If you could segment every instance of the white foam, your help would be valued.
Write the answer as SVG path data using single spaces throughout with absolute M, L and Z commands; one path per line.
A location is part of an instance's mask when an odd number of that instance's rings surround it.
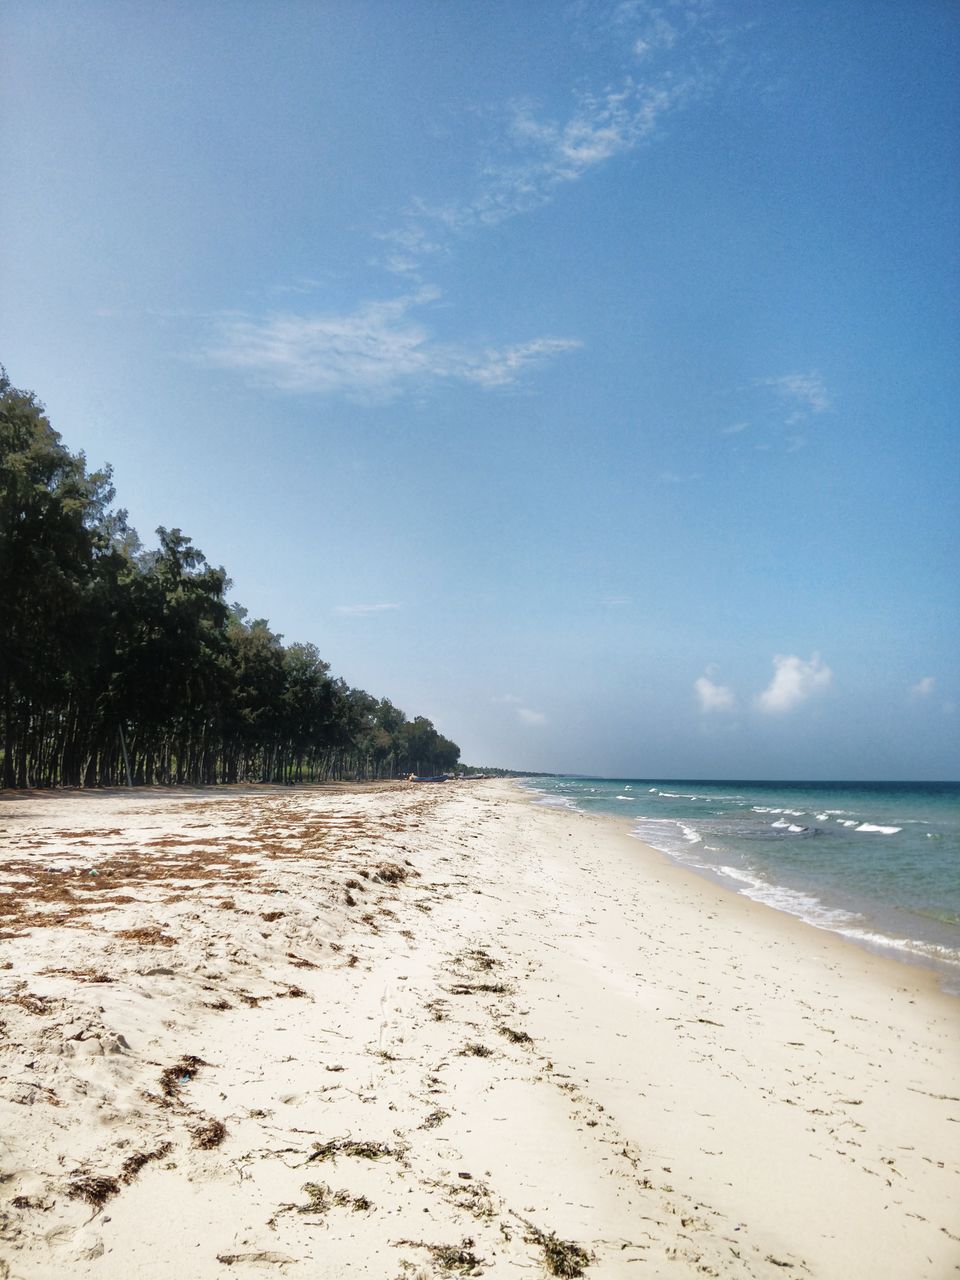
M 902 829 L 901 827 L 877 825 L 868 823 L 863 823 L 856 827 L 856 832 L 887 834 L 887 835 L 899 833 Z
M 746 886 L 743 891 L 751 899 L 800 918 L 806 922 L 825 929 L 838 929 L 842 925 L 849 925 L 859 917 L 845 911 L 827 908 L 818 898 L 806 893 L 770 883 L 732 866 L 723 865 L 718 868 L 722 874 Z
M 865 930 L 853 928 L 838 928 L 837 932 L 856 941 L 877 947 L 894 949 L 919 955 L 948 964 L 960 966 L 960 954 L 954 948 L 907 938 L 897 938 Z
M 685 838 L 689 842 L 694 844 L 702 842 L 702 837 L 696 831 L 682 823 L 678 824 Z
M 837 818 L 836 821 L 841 825 L 845 827 L 856 827 L 857 825 L 855 820 Z

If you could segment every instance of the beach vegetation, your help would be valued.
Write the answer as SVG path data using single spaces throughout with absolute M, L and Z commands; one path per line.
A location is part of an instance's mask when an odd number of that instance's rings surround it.
M 146 548 L 116 502 L 110 467 L 90 471 L 83 454 L 68 451 L 34 394 L 14 388 L 0 368 L 0 718 L 0 785 L 6 788 L 256 782 L 285 783 L 442 775 L 455 769 L 460 749 L 421 715 L 411 719 L 387 698 L 377 698 L 335 676 L 312 643 L 290 643 L 227 596 L 232 585 L 224 567 L 215 567 L 180 529 L 158 527 L 156 548 Z

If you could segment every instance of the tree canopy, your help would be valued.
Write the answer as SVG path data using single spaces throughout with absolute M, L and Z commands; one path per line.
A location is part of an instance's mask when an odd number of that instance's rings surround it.
M 265 619 L 248 620 L 247 610 L 225 599 L 231 584 L 224 569 L 213 567 L 180 529 L 157 529 L 158 547 L 145 550 L 122 509 L 115 508 L 110 468 L 89 472 L 84 454 L 70 454 L 33 394 L 15 388 L 0 368 L 0 708 L 3 787 L 112 786 L 129 778 L 136 783 L 290 782 L 443 773 L 456 767 L 460 749 L 421 715 L 411 720 L 391 702 L 345 684 L 309 643 L 284 644 Z

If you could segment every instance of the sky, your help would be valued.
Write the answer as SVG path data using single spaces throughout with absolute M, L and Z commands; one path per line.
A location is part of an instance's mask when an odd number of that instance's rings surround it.
M 232 596 L 290 641 L 312 641 L 343 679 L 433 720 L 471 763 L 547 771 L 662 778 L 949 779 L 960 777 L 958 382 L 960 378 L 960 8 L 951 0 L 549 0 L 380 0 L 165 0 L 8 0 L 0 17 L 0 273 L 0 357 L 14 385 L 36 391 L 68 447 L 113 467 L 118 500 L 148 546 L 158 525 L 180 528 L 233 579 Z

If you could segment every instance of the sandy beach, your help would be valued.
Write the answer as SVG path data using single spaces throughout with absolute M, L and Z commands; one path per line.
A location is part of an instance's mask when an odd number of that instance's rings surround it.
M 535 805 L 509 782 L 428 786 L 12 794 L 0 798 L 0 1276 L 24 1280 L 303 1276 L 413 1280 L 449 1276 L 698 1276 L 940 1280 L 960 1270 L 960 1000 L 943 994 L 930 973 L 871 954 L 698 878 L 627 835 L 617 822 Z

